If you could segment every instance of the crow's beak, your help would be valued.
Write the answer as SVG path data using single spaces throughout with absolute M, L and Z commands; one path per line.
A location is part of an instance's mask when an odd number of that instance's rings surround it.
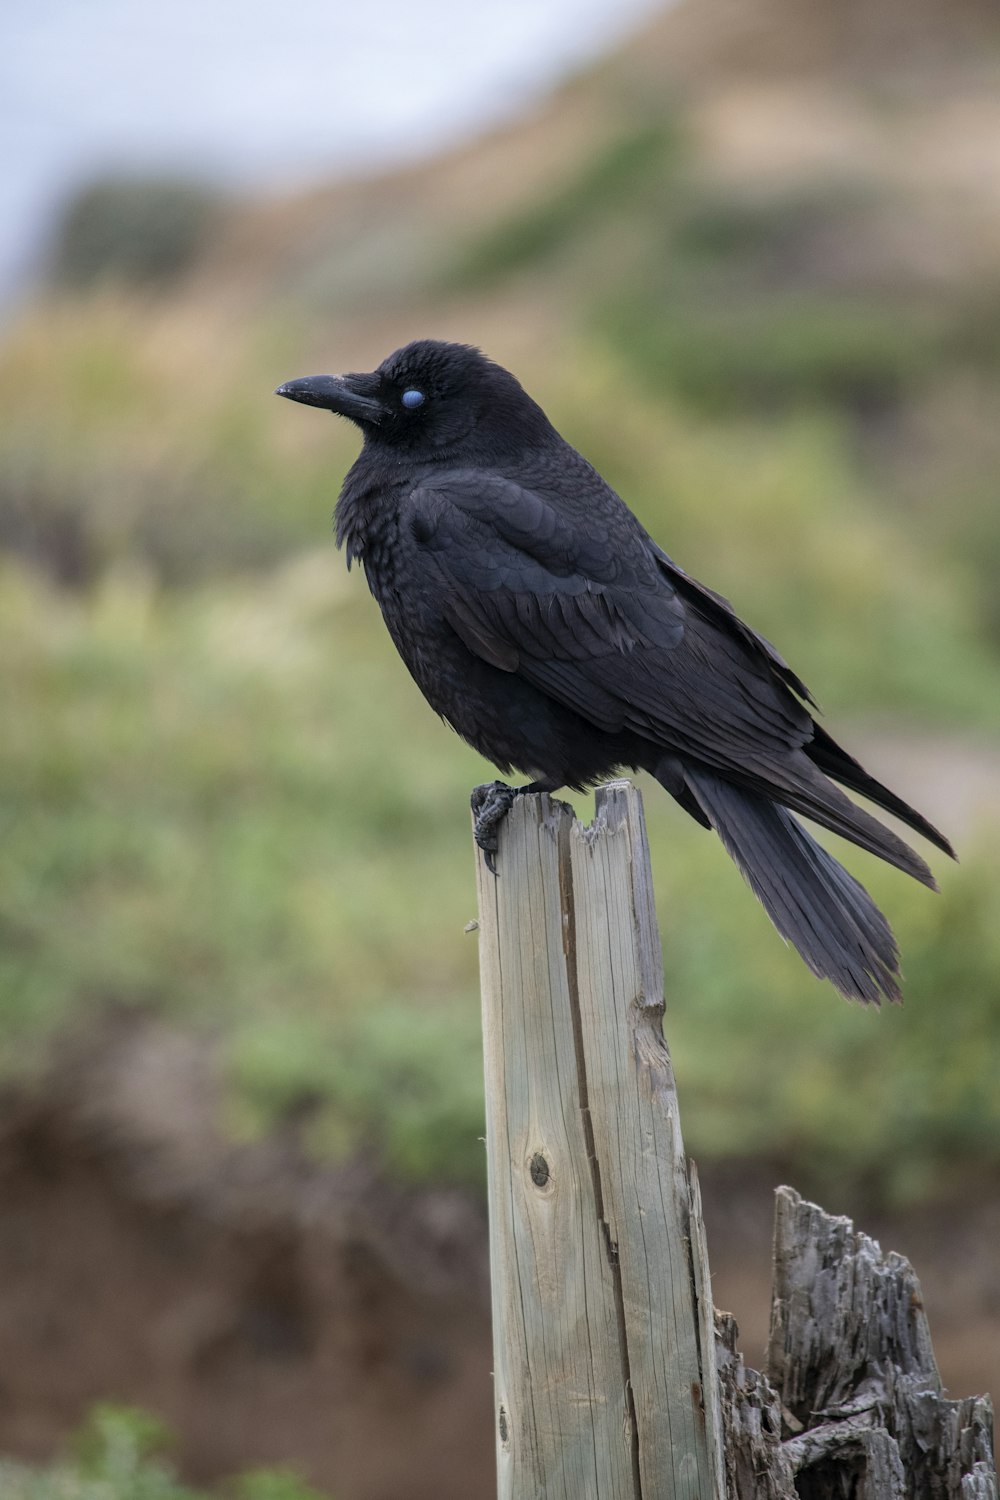
M 384 409 L 377 397 L 381 382 L 379 376 L 372 374 L 347 374 L 343 375 L 320 375 L 291 380 L 279 386 L 274 394 L 306 404 L 326 409 L 361 424 L 378 424 L 385 415 Z

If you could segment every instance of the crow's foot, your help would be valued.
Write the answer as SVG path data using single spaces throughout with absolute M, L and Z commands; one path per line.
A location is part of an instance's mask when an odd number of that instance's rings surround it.
M 476 786 L 471 795 L 471 807 L 474 818 L 474 835 L 476 843 L 484 851 L 486 866 L 496 876 L 495 858 L 498 847 L 498 829 L 520 792 L 529 788 L 514 788 L 500 780 Z
M 471 794 L 471 807 L 474 817 L 474 836 L 477 843 L 484 851 L 487 866 L 496 877 L 495 857 L 498 847 L 498 828 L 518 797 L 526 794 L 551 793 L 560 784 L 546 779 L 540 779 L 515 788 L 499 780 L 477 786 Z

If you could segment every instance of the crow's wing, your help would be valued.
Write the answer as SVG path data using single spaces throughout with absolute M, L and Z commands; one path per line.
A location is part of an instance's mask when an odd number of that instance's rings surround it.
M 738 620 L 726 603 L 690 579 L 658 549 L 621 501 L 572 520 L 537 493 L 507 479 L 464 470 L 413 489 L 405 501 L 401 520 L 409 526 L 426 586 L 433 590 L 445 619 L 474 654 L 502 670 L 519 674 L 599 728 L 611 731 L 629 729 L 722 771 L 785 789 L 787 760 L 811 737 L 812 720 L 791 689 L 799 683 L 775 652 Z
M 651 546 L 663 570 L 671 580 L 683 598 L 687 598 L 699 612 L 718 625 L 723 632 L 735 636 L 755 652 L 762 653 L 778 678 L 800 698 L 816 709 L 817 705 L 808 688 L 769 641 L 739 618 L 728 600 L 689 575 L 651 540 Z

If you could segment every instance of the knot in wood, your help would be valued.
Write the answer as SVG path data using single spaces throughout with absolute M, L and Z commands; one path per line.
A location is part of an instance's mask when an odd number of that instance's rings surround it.
M 549 1180 L 550 1176 L 549 1166 L 544 1156 L 540 1153 L 536 1153 L 531 1160 L 529 1169 L 533 1183 L 540 1188 L 545 1187 Z

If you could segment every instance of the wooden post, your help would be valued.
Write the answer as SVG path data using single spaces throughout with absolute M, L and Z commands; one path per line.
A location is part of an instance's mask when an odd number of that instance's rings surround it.
M 662 973 L 641 800 L 632 785 L 617 781 L 598 790 L 596 822 L 584 829 L 565 805 L 543 796 L 521 796 L 501 829 L 497 879 L 478 861 L 495 1377 L 495 1426 L 500 1500 L 873 1500 L 998 1500 L 990 1399 L 947 1400 L 941 1390 L 918 1282 L 907 1262 L 783 1187 L 777 1193 L 771 1340 L 766 1375 L 744 1366 L 732 1317 L 713 1313 L 697 1176 L 683 1153 L 674 1080 L 662 1028 Z
M 625 781 L 598 790 L 596 823 L 585 830 L 565 805 L 543 796 L 520 797 L 501 829 L 497 879 L 478 861 L 495 1372 L 495 1423 L 500 1500 L 723 1500 L 725 1489 L 712 1311 L 702 1234 L 682 1147 L 674 1081 L 662 1028 L 662 971 L 640 794 Z

